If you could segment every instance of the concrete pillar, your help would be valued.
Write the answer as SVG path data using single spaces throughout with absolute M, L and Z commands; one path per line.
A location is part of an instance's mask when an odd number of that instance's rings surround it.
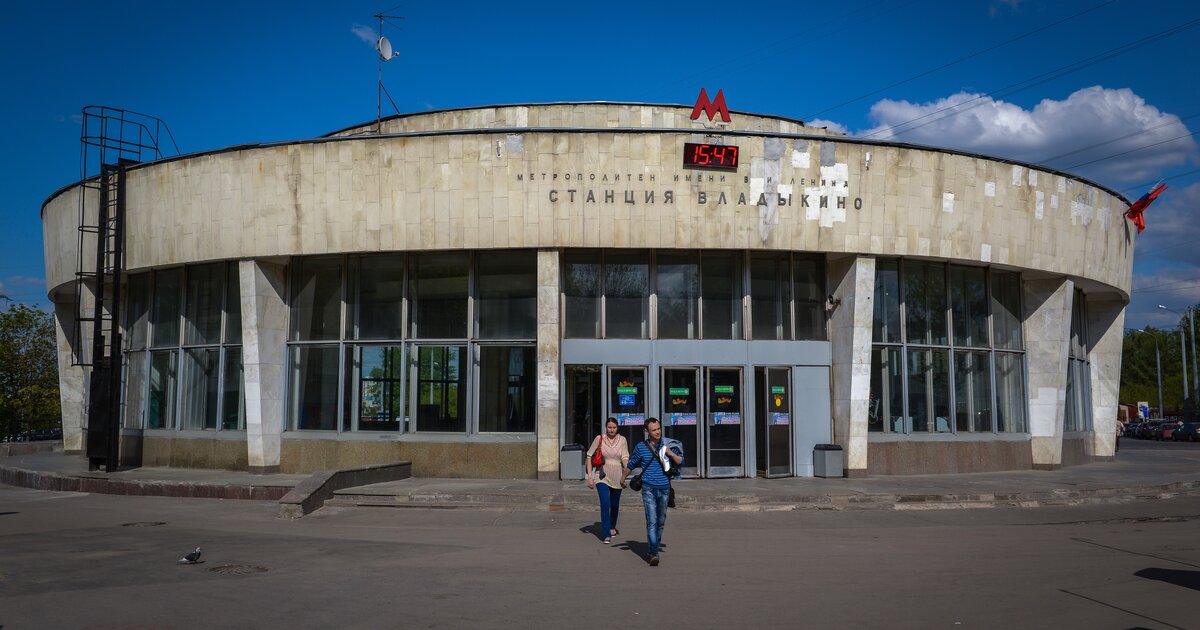
M 258 474 L 278 473 L 280 465 L 281 439 L 285 410 L 283 398 L 287 333 L 286 284 L 286 269 L 284 265 L 257 260 L 242 260 L 238 266 L 242 325 L 246 410 L 246 431 L 249 471 Z
M 875 259 L 871 257 L 848 257 L 829 259 L 829 272 L 832 294 L 840 303 L 833 307 L 830 317 L 829 328 L 832 352 L 833 422 L 833 440 L 844 448 L 846 476 L 851 477 L 865 476 L 868 466 L 868 409 L 870 381 Z
M 560 312 L 559 307 L 560 285 L 560 259 L 558 250 L 539 250 L 537 260 L 537 420 L 537 464 L 538 478 L 542 480 L 559 480 L 559 459 L 561 414 L 560 409 L 561 384 L 560 367 Z
M 1087 303 L 1090 371 L 1093 426 L 1094 432 L 1091 451 L 1092 457 L 1105 458 L 1113 456 L 1115 451 L 1121 365 L 1124 331 L 1125 301 L 1114 297 L 1106 299 L 1089 299 Z
M 1030 412 L 1029 419 L 1033 468 L 1043 470 L 1056 470 L 1062 465 L 1062 446 L 1074 282 L 1064 278 L 1049 279 L 1026 280 L 1023 284 L 1025 322 L 1024 326 Z
M 86 419 L 88 382 L 86 370 L 82 367 L 75 365 L 76 350 L 72 345 L 72 338 L 77 314 L 75 302 L 55 302 L 53 313 L 56 333 L 57 356 L 64 449 L 67 454 L 81 454 L 85 443 L 84 434 Z M 85 353 L 90 353 L 90 347 L 85 347 L 81 350 Z

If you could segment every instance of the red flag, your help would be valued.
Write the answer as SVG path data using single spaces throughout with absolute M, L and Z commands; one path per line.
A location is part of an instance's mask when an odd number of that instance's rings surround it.
M 1132 204 L 1126 214 L 1126 215 L 1135 225 L 1139 234 L 1145 229 L 1144 212 L 1147 207 L 1156 200 L 1156 199 L 1167 187 L 1165 183 L 1160 183 Z

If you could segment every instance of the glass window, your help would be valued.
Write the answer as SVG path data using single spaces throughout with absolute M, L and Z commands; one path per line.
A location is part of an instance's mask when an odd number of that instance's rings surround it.
M 1000 432 L 1025 432 L 1026 402 L 1024 382 L 1023 355 L 1011 353 L 995 352 L 997 417 L 996 430 Z
M 873 340 L 877 342 L 890 343 L 899 343 L 901 339 L 900 311 L 899 272 L 898 260 L 877 260 L 874 295 Z
M 905 261 L 903 269 L 905 318 L 907 341 L 913 343 L 941 345 L 947 345 L 946 306 L 946 291 L 944 266 L 940 264 Z
M 988 301 L 986 291 L 986 269 L 977 267 L 950 266 L 949 271 L 951 291 L 952 323 L 954 334 L 955 346 L 988 347 L 987 320 Z
M 400 339 L 403 335 L 404 258 L 397 255 L 377 255 L 352 258 L 350 267 L 353 313 L 347 324 L 351 330 L 346 337 L 360 339 Z
M 655 285 L 657 300 L 657 337 L 664 339 L 698 339 L 698 313 L 700 289 L 698 258 L 695 253 L 660 253 L 657 258 Z
M 956 351 L 954 355 L 955 359 L 955 386 L 956 428 L 958 432 L 991 432 L 991 382 L 988 356 L 987 352 Z
M 447 338 L 464 338 L 468 335 L 467 316 L 468 292 L 468 260 L 467 253 L 416 254 L 411 258 L 409 294 L 412 304 L 411 316 L 412 336 L 416 338 L 432 339 Z
M 223 388 L 223 394 L 221 416 L 221 429 L 226 430 L 244 430 L 245 404 L 245 399 L 242 385 L 244 381 L 244 370 L 241 348 L 233 347 L 225 349 L 224 373 L 222 378 Z
M 182 429 L 216 429 L 218 410 L 217 405 L 220 379 L 219 368 L 219 348 L 194 348 L 183 351 L 184 363 L 183 370 L 181 411 Z
M 465 432 L 466 428 L 466 356 L 465 347 L 451 346 L 419 346 L 418 350 L 415 409 L 416 408 L 417 431 Z
M 1001 349 L 1016 350 L 1022 349 L 1021 312 L 1021 292 L 1020 275 L 1016 273 L 991 270 L 991 299 L 994 340 L 994 346 Z
M 779 340 L 791 338 L 790 294 L 791 284 L 789 264 L 786 256 L 754 254 L 750 261 L 750 287 L 752 338 L 760 340 Z
M 609 253 L 604 259 L 604 305 L 605 337 L 643 339 L 649 337 L 649 273 L 648 256 L 644 253 Z
M 137 429 L 143 428 L 143 413 L 147 383 L 147 376 L 146 371 L 149 354 L 145 352 L 128 352 L 126 356 L 123 420 L 123 427 Z
M 795 340 L 826 340 L 826 313 L 825 309 L 826 299 L 824 264 L 822 258 L 796 255 L 793 265 L 793 284 L 795 311 Z
M 569 338 L 600 338 L 601 257 L 599 251 L 569 252 L 563 256 L 563 290 L 565 301 L 565 328 L 564 335 Z
M 238 344 L 242 343 L 241 328 L 241 316 L 239 263 L 233 262 L 228 265 L 225 299 L 225 342 L 231 344 Z
M 404 347 L 399 346 L 364 346 L 358 348 L 360 375 L 355 393 L 357 397 L 358 431 L 399 431 L 402 418 L 405 357 Z
M 336 430 L 338 418 L 338 387 L 339 371 L 338 348 L 333 346 L 295 346 L 290 349 L 290 413 L 292 426 L 299 430 Z
M 706 252 L 701 255 L 701 278 L 703 339 L 742 339 L 742 259 L 740 253 L 728 253 Z
M 291 309 L 292 313 L 292 340 L 329 340 L 338 339 L 341 328 L 341 307 L 342 279 L 341 258 L 321 258 L 303 259 L 296 264 L 296 271 L 293 277 L 293 285 Z
M 911 432 L 933 432 L 942 433 L 951 432 L 950 419 L 950 394 L 947 351 L 928 349 L 908 350 L 908 412 L 911 419 Z
M 897 347 L 875 347 L 872 352 L 872 375 L 868 406 L 868 431 L 873 432 L 892 432 L 901 433 L 905 432 L 903 413 L 903 367 L 901 359 L 901 349 Z
M 536 428 L 536 348 L 531 346 L 506 347 L 502 346 L 481 346 L 479 372 L 479 431 L 484 432 L 533 432 Z
M 146 417 L 146 428 L 151 429 L 166 429 L 174 427 L 175 390 L 176 384 L 176 356 L 177 350 L 168 350 L 151 352 L 149 379 L 149 392 Z
M 223 298 L 222 290 L 225 272 L 222 264 L 206 264 L 187 268 L 186 311 L 184 345 L 195 345 L 217 344 L 220 340 L 220 322 Z
M 127 347 L 132 350 L 146 349 L 148 326 L 149 322 L 151 277 L 150 273 L 128 275 L 127 293 L 126 334 Z
M 476 270 L 476 307 L 478 326 L 478 337 L 484 339 L 531 339 L 536 337 L 537 317 L 537 260 L 535 251 L 517 251 L 513 252 L 489 252 L 478 255 Z
M 154 273 L 155 280 L 152 321 L 153 325 L 153 347 L 160 347 L 178 346 L 181 307 L 182 269 L 173 269 Z

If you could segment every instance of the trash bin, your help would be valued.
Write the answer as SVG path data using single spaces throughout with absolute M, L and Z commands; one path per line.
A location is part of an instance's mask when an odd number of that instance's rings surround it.
M 836 444 L 817 444 L 814 448 L 814 476 L 819 477 L 843 477 L 843 450 L 841 446 Z
M 560 450 L 560 479 L 565 480 L 581 480 L 585 479 L 584 455 L 584 446 L 573 443 L 562 446 Z

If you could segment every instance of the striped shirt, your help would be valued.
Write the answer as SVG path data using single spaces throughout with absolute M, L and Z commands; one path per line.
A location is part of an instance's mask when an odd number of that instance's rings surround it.
M 650 450 L 647 441 L 642 441 L 636 447 L 627 465 L 629 469 L 633 470 L 640 467 L 643 471 L 641 478 L 645 486 L 660 488 L 668 487 L 670 483 L 656 455 Z M 683 456 L 676 448 L 671 450 L 676 454 Z

